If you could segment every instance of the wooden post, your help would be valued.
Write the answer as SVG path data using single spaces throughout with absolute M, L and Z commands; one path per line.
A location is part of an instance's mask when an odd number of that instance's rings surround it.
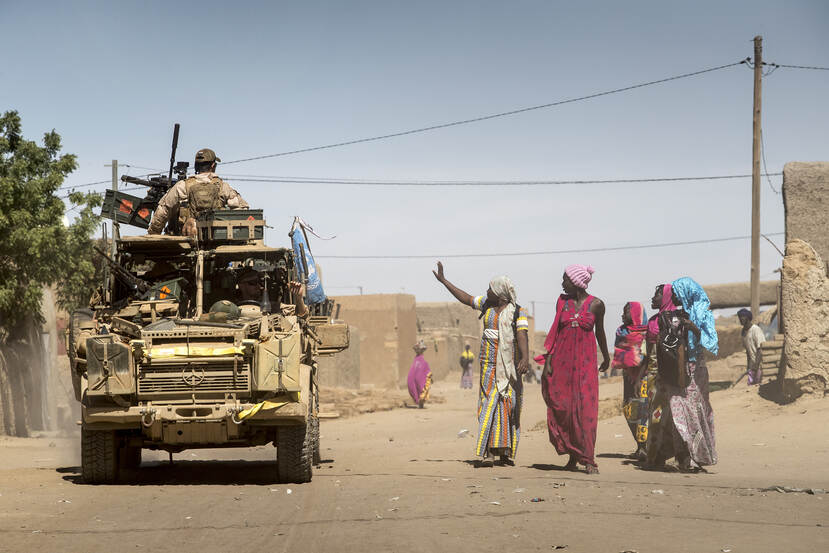
M 751 310 L 755 317 L 759 314 L 759 282 L 760 246 L 760 164 L 761 124 L 762 62 L 762 37 L 758 35 L 754 39 L 754 89 L 753 112 L 753 137 L 752 160 L 752 210 L 751 233 L 751 259 L 750 280 Z

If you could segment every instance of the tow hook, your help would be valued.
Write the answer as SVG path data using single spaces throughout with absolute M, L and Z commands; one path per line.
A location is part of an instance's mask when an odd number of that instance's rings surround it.
M 141 422 L 143 426 L 148 428 L 152 426 L 156 419 L 156 415 L 157 411 L 154 407 L 140 410 L 141 418 Z
M 238 406 L 233 407 L 229 407 L 228 410 L 229 415 L 232 422 L 237 425 L 241 425 L 244 421 L 237 418 L 237 414 L 243 410 Z

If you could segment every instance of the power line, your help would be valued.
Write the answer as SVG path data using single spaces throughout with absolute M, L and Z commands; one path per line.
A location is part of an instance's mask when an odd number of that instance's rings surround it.
M 618 251 L 680 246 L 723 242 L 750 239 L 752 236 L 736 236 L 730 237 L 676 242 L 626 246 L 622 246 L 564 250 L 554 250 L 523 252 L 482 253 L 462 254 L 400 255 L 316 255 L 315 258 L 338 259 L 359 259 L 363 260 L 374 259 L 431 259 L 501 257 L 552 255 Z M 766 233 L 765 236 L 773 236 L 784 235 L 783 231 L 774 233 Z
M 64 190 L 71 189 L 88 187 L 97 185 L 102 184 L 111 183 L 111 179 L 105 180 L 86 183 L 75 185 L 65 185 L 58 188 L 55 190 Z
M 762 65 L 767 65 L 776 68 L 790 68 L 795 69 L 814 70 L 829 71 L 829 67 L 812 66 L 792 65 L 772 63 L 765 63 Z
M 770 187 L 774 193 L 779 195 L 780 193 L 773 185 L 768 172 L 766 164 L 765 151 L 764 134 L 761 129 L 760 133 L 761 143 L 761 151 L 764 171 L 767 178 L 768 183 Z
M 736 174 L 734 175 L 719 175 L 676 177 L 609 179 L 553 180 L 513 180 L 479 181 L 472 180 L 456 181 L 424 181 L 349 179 L 298 177 L 270 177 L 266 176 L 252 177 L 225 177 L 224 180 L 232 182 L 274 183 L 297 184 L 330 184 L 364 186 L 527 186 L 581 184 L 613 184 L 636 183 L 675 182 L 751 178 L 752 174 Z M 780 176 L 781 172 L 764 174 L 767 176 Z
M 667 82 L 691 77 L 732 67 L 746 63 L 746 59 L 741 61 L 718 66 L 624 87 L 538 105 L 466 119 L 423 127 L 381 135 L 344 141 L 325 145 L 304 148 L 288 151 L 245 158 L 224 162 L 224 165 L 278 157 L 346 146 L 404 136 L 473 123 L 499 118 L 591 99 Z

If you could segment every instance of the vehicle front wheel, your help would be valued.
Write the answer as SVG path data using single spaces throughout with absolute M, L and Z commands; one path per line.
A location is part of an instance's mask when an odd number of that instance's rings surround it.
M 91 430 L 83 427 L 81 434 L 81 468 L 83 482 L 93 484 L 102 484 L 113 483 L 117 480 L 119 465 L 119 440 L 115 431 L 107 430 Z
M 305 424 L 296 426 L 284 426 L 277 429 L 277 458 L 278 478 L 281 483 L 303 483 L 310 482 L 312 478 L 312 466 L 314 454 L 314 437 L 312 419 L 310 416 Z

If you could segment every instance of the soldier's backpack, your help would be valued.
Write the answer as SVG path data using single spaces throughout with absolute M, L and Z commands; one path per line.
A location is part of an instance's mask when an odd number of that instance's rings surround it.
M 196 179 L 188 180 L 187 184 L 186 182 L 188 215 L 197 220 L 201 220 L 215 210 L 222 207 L 222 202 L 220 198 L 221 180 L 219 177 L 214 177 L 207 181 Z

